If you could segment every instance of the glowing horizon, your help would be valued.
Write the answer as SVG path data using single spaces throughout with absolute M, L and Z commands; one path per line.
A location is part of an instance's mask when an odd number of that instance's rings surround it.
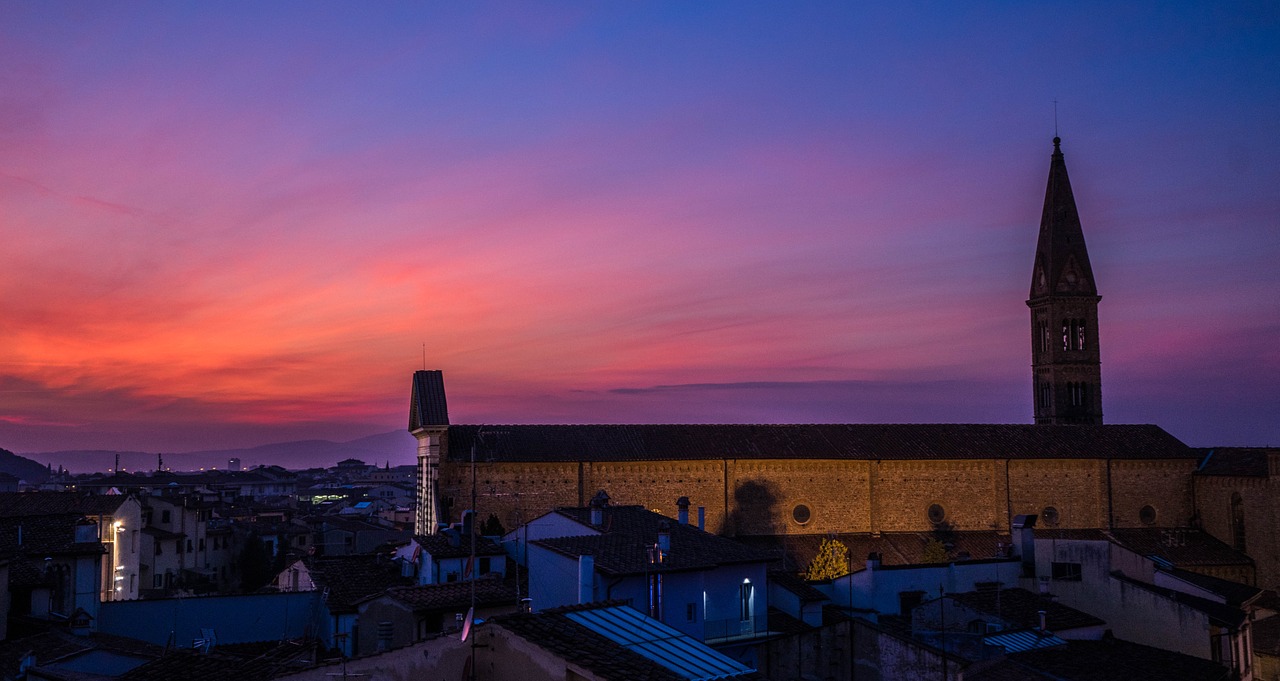
M 96 5 L 0 3 L 0 218 L 6 242 L 0 253 L 0 447 L 19 452 L 82 448 L 188 451 L 308 438 L 344 440 L 404 427 L 411 371 L 443 368 L 454 422 L 1030 422 L 1031 416 L 1027 290 L 1053 131 L 1053 100 L 1099 288 L 1104 408 L 1107 423 L 1153 422 L 1193 445 L 1280 444 L 1280 222 L 1279 126 L 1280 19 L 1271 5 L 1225 9 L 1211 3 L 1098 9 L 937 5 L 933 9 L 735 4 L 383 6 L 377 9 L 334 3 Z

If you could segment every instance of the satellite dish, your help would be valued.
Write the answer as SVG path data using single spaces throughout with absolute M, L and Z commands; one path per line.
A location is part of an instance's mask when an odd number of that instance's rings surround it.
M 466 615 L 462 631 L 461 640 L 465 642 L 469 635 L 473 624 L 474 608 L 470 608 Z

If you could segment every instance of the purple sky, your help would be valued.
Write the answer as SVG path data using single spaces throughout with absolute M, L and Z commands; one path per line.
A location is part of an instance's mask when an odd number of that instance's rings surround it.
M 0 446 L 16 451 L 93 448 L 180 452 L 305 438 L 348 439 L 405 427 L 412 370 L 443 368 L 454 422 L 1030 422 L 1032 406 L 1027 291 L 1054 130 L 1054 106 L 1099 288 L 1105 419 L 1111 423 L 1157 423 L 1194 446 L 1280 443 L 1280 12 L 1276 3 L 941 3 L 900 7 L 903 3 L 104 3 L 0 1 Z

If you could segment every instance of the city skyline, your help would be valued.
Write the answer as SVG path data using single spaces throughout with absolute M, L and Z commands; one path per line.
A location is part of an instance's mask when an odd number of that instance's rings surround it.
M 0 189 L 7 245 L 0 255 L 4 350 L 0 363 L 0 447 L 17 452 L 91 448 L 183 452 L 315 438 L 344 441 L 404 427 L 411 372 L 443 369 L 455 423 L 1030 422 L 1032 409 L 1027 294 L 1053 135 L 1060 133 L 1100 293 L 1103 411 L 1107 423 L 1155 423 L 1193 446 L 1280 444 L 1280 267 L 1279 181 L 1280 18 L 1274 5 L 1001 6 L 897 8 L 736 4 L 380 6 L 377 11 L 337 3 L 91 6 L 0 2 Z

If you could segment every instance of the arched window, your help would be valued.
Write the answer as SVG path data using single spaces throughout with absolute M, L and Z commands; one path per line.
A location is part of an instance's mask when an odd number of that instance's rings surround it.
M 1233 547 L 1239 551 L 1246 552 L 1246 543 L 1243 501 L 1241 495 L 1237 492 L 1232 494 L 1230 505 L 1231 534 Z

